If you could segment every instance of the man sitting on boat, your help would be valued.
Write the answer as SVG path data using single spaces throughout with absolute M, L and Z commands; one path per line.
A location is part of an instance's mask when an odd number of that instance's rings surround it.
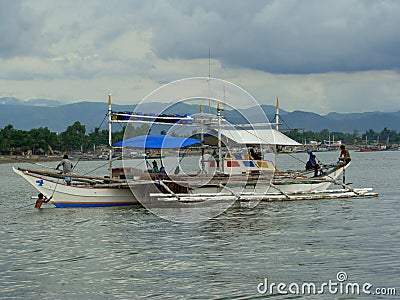
M 341 152 L 339 157 L 339 161 L 342 161 L 345 165 L 349 163 L 351 160 L 349 152 L 345 147 L 346 146 L 342 145 L 340 146 Z
M 69 159 L 68 160 L 68 155 L 65 154 L 63 157 L 63 160 L 57 165 L 56 170 L 59 170 L 59 167 L 62 166 L 63 166 L 63 173 L 66 174 L 71 174 L 73 169 L 73 165 Z M 66 180 L 67 185 L 71 185 L 71 177 L 65 177 L 65 182 Z
M 314 176 L 312 177 L 317 177 L 318 175 L 318 171 L 320 167 L 316 160 L 316 156 L 311 152 L 310 153 L 309 160 L 307 161 L 306 166 L 306 170 L 309 170 L 314 169 Z
M 261 160 L 261 155 L 258 151 L 257 153 L 253 148 L 250 148 L 249 153 L 250 157 L 255 160 Z
M 159 171 L 160 174 L 165 174 L 166 175 L 167 174 L 165 168 L 166 167 L 161 167 Z
M 159 171 L 158 165 L 156 161 L 154 159 L 152 163 L 153 168 L 153 172 L 156 173 L 160 172 Z

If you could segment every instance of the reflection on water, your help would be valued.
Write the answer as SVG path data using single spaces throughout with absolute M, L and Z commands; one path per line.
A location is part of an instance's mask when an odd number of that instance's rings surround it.
M 362 187 L 373 186 L 381 194 L 379 198 L 262 203 L 251 209 L 236 205 L 221 215 L 207 222 L 190 224 L 178 224 L 165 221 L 141 208 L 55 209 L 49 206 L 36 211 L 28 198 L 36 192 L 11 172 L 11 165 L 0 165 L 1 187 L 3 199 L 1 203 L 0 260 L 0 298 L 27 299 L 133 299 L 145 298 L 168 299 L 211 299 L 250 299 L 258 297 L 257 286 L 265 277 L 274 282 L 296 282 L 313 281 L 317 283 L 335 279 L 338 271 L 345 271 L 351 281 L 372 283 L 376 286 L 387 287 L 398 287 L 400 241 L 398 171 L 400 164 L 399 153 L 352 153 L 353 164 L 346 174 L 353 185 Z M 333 161 L 338 153 L 322 153 L 317 155 L 320 160 Z M 82 170 L 90 168 L 89 162 L 81 162 L 78 167 Z M 285 164 L 288 158 L 279 156 L 281 163 Z

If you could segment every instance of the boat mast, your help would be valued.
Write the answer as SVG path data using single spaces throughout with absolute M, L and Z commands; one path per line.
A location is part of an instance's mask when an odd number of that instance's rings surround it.
M 276 121 L 275 128 L 278 132 L 279 128 L 279 101 L 277 96 L 276 99 L 276 106 L 275 121 Z
M 111 113 L 112 115 L 111 102 L 112 104 L 111 97 L 111 93 L 109 93 L 108 96 L 108 131 L 109 137 L 108 135 L 109 149 L 109 166 L 110 178 L 112 178 L 112 154 L 113 150 L 112 145 L 112 120 Z

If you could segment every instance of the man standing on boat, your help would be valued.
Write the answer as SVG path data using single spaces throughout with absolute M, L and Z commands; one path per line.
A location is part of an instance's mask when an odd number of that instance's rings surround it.
M 63 160 L 57 165 L 56 170 L 59 170 L 59 167 L 62 166 L 63 166 L 63 173 L 66 174 L 71 174 L 73 169 L 73 165 L 69 159 L 68 160 L 68 155 L 65 154 L 63 157 Z M 71 177 L 65 177 L 66 184 L 70 186 L 71 184 Z
M 340 146 L 341 152 L 339 157 L 339 161 L 342 161 L 345 165 L 349 163 L 351 160 L 349 152 L 345 147 L 346 146 L 342 145 Z

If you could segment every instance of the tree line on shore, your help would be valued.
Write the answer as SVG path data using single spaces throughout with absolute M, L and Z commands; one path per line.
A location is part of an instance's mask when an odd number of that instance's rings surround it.
M 302 131 L 297 129 L 283 132 L 288 136 L 300 143 L 306 144 L 312 141 L 318 141 L 324 143 L 326 143 L 340 140 L 346 144 L 359 145 L 372 144 L 376 144 L 380 143 L 387 144 L 396 144 L 400 143 L 400 132 L 395 131 L 385 128 L 379 132 L 370 129 L 363 133 L 356 130 L 350 133 L 334 132 L 324 129 L 319 132 L 307 131 Z
M 2 155 L 25 153 L 32 150 L 32 154 L 44 154 L 52 151 L 67 152 L 84 150 L 83 151 L 92 150 L 94 146 L 108 146 L 108 130 L 101 130 L 97 128 L 87 134 L 86 127 L 78 121 L 68 127 L 65 131 L 60 133 L 52 132 L 46 127 L 35 128 L 28 131 L 16 129 L 10 124 L 0 130 L 0 152 Z M 125 127 L 121 127 L 121 131 L 114 131 L 112 135 L 112 143 L 123 140 Z M 145 124 L 134 129 L 137 135 L 147 134 L 149 126 Z
M 31 150 L 33 154 L 40 154 L 49 153 L 50 148 L 60 152 L 82 150 L 86 151 L 93 149 L 93 145 L 100 146 L 104 146 L 108 145 L 108 130 L 101 130 L 97 128 L 87 134 L 85 125 L 78 121 L 68 127 L 65 131 L 60 133 L 52 132 L 46 127 L 35 128 L 28 131 L 15 129 L 12 125 L 8 125 L 0 130 L 0 154 L 14 154 L 20 152 L 26 152 Z M 366 139 L 371 144 L 380 143 L 400 143 L 400 133 L 395 130 L 390 130 L 385 127 L 382 131 L 376 132 L 371 129 L 362 134 L 356 130 L 351 133 L 331 132 L 326 129 L 319 132 L 295 130 L 285 131 L 285 134 L 300 143 L 308 143 L 311 141 L 328 142 L 326 141 L 340 140 L 347 144 L 365 144 Z M 123 140 L 125 127 L 121 127 L 121 131 L 114 131 L 112 137 L 112 143 Z M 135 135 L 147 134 L 149 127 L 146 123 L 142 125 L 134 128 Z

